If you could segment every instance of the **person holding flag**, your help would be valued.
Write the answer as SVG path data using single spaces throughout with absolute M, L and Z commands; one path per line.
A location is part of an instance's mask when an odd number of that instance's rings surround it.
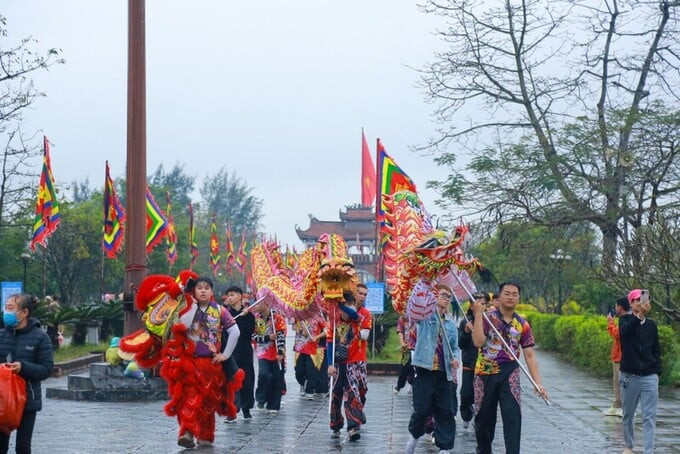
M 272 413 L 277 413 L 280 409 L 282 394 L 284 389 L 285 363 L 285 341 L 287 330 L 285 319 L 279 313 L 274 311 L 265 303 L 260 303 L 252 309 L 255 316 L 255 328 L 252 338 L 256 344 L 256 351 L 258 359 L 258 381 L 255 396 L 258 409 L 265 409 Z

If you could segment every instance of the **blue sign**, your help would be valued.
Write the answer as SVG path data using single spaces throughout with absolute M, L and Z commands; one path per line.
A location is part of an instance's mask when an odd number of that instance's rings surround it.
M 365 307 L 373 314 L 380 314 L 384 313 L 385 287 L 385 283 L 380 283 L 374 282 L 372 283 L 366 283 L 367 287 L 368 293 L 367 297 L 365 301 Z
M 2 308 L 4 311 L 5 303 L 9 298 L 9 297 L 16 294 L 22 293 L 23 289 L 23 282 L 7 282 L 3 281 L 1 284 L 1 300 Z

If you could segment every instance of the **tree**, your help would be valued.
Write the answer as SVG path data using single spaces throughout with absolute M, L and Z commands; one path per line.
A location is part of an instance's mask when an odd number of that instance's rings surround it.
M 678 1 L 641 2 L 620 0 L 580 1 L 507 0 L 489 8 L 487 2 L 426 0 L 422 10 L 445 17 L 447 25 L 437 33 L 449 47 L 436 55 L 434 61 L 422 70 L 422 86 L 429 101 L 436 105 L 435 116 L 443 126 L 425 147 L 437 154 L 436 162 L 454 170 L 446 181 L 431 184 L 442 192 L 445 203 L 462 203 L 471 211 L 493 221 L 522 218 L 544 226 L 565 226 L 585 221 L 597 226 L 602 236 L 602 262 L 605 272 L 613 272 L 618 246 L 626 227 L 639 228 L 643 219 L 678 205 L 680 191 L 679 166 L 676 143 L 680 128 L 677 118 L 678 97 L 677 88 L 680 53 L 678 39 Z M 462 155 L 446 148 L 454 143 L 473 155 L 461 170 L 456 159 Z
M 223 166 L 215 175 L 206 178 L 200 191 L 204 202 L 203 209 L 207 219 L 215 212 L 218 223 L 218 229 L 226 225 L 227 221 L 231 223 L 233 232 L 238 233 L 244 230 L 253 233 L 257 231 L 262 215 L 262 200 L 252 195 L 253 189 L 234 173 L 229 174 Z
M 29 205 L 34 195 L 31 181 L 35 175 L 31 170 L 29 161 L 39 153 L 40 147 L 33 144 L 34 136 L 24 137 L 21 127 L 25 112 L 30 109 L 38 98 L 44 97 L 45 93 L 38 91 L 30 78 L 31 73 L 48 68 L 56 64 L 63 63 L 58 49 L 50 49 L 43 55 L 34 49 L 37 41 L 31 38 L 22 39 L 16 46 L 8 46 L 6 22 L 6 18 L 0 14 L 0 90 L 0 143 L 4 143 L 0 157 L 0 228 L 14 225 L 14 221 L 18 213 L 22 213 Z
M 168 172 L 166 172 L 162 162 L 157 168 L 152 175 L 148 177 L 150 187 L 152 187 L 156 198 L 159 203 L 165 200 L 165 193 L 170 192 L 173 206 L 179 208 L 180 206 L 182 211 L 186 210 L 191 199 L 190 195 L 194 188 L 196 178 L 187 174 L 179 163 L 175 163 L 174 167 Z

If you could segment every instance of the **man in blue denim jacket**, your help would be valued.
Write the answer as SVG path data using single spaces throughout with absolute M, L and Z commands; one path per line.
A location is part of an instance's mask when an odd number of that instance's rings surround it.
M 416 346 L 413 352 L 412 363 L 415 369 L 415 375 L 413 383 L 413 411 L 409 424 L 410 438 L 405 447 L 405 453 L 410 454 L 414 452 L 417 441 L 425 432 L 425 420 L 430 415 L 434 415 L 436 425 L 434 433 L 435 443 L 440 449 L 440 453 L 446 453 L 453 449 L 455 437 L 455 414 L 457 406 L 456 389 L 456 370 L 459 365 L 460 354 L 456 324 L 448 314 L 453 291 L 448 286 L 441 284 L 435 286 L 425 281 L 418 281 L 409 300 L 406 311 L 411 320 L 417 324 Z

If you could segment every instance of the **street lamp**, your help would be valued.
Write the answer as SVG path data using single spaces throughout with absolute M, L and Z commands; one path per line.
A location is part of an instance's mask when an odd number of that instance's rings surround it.
M 28 293 L 27 290 L 27 267 L 28 263 L 31 258 L 30 254 L 26 252 L 25 252 L 20 255 L 20 259 L 23 264 L 23 281 L 22 279 L 24 293 Z
M 563 303 L 562 298 L 562 278 L 564 262 L 566 260 L 570 260 L 573 258 L 560 249 L 557 249 L 554 254 L 550 254 L 549 258 L 558 261 L 559 265 L 558 266 L 558 307 L 561 308 Z

